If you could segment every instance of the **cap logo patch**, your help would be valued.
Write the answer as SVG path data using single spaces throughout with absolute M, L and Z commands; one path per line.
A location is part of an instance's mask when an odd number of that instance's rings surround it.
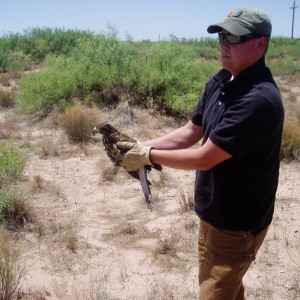
M 240 10 L 231 11 L 228 15 L 228 17 L 239 17 L 243 14 L 243 10 L 240 9 Z

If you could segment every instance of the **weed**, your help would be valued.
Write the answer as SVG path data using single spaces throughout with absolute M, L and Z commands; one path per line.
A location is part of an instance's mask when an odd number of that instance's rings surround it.
M 21 198 L 20 194 L 16 191 L 12 189 L 6 192 L 0 190 L 0 221 L 8 224 L 12 229 L 16 227 L 25 225 L 29 222 L 33 222 L 34 216 L 31 208 L 29 204 L 25 200 Z
M 156 258 L 160 255 L 164 255 L 172 257 L 175 257 L 177 252 L 179 240 L 180 238 L 179 234 L 172 229 L 171 230 L 170 237 L 161 239 L 158 240 L 156 249 L 154 251 L 154 257 Z
M 76 252 L 78 239 L 74 228 L 72 225 L 69 225 L 66 232 L 65 237 L 66 248 L 70 251 L 75 253 Z
M 106 157 L 103 159 L 99 159 L 97 162 L 97 169 L 100 172 L 102 180 L 107 181 L 113 181 L 120 168 L 119 166 L 111 165 L 111 163 Z
M 43 190 L 43 178 L 39 175 L 35 175 L 37 176 L 34 176 L 33 186 L 33 190 L 39 190 L 39 191 Z
M 62 114 L 58 118 L 59 122 L 65 130 L 70 140 L 74 142 L 85 142 L 90 141 L 92 135 L 91 131 L 94 126 L 98 123 L 100 118 L 101 118 L 99 110 L 95 109 L 91 109 L 81 105 L 76 105 L 68 109 Z
M 38 143 L 38 149 L 37 151 L 39 155 L 41 158 L 45 158 L 51 156 L 59 156 L 60 150 L 59 151 L 59 146 L 53 142 L 53 139 L 49 137 L 43 137 Z
M 125 223 L 127 224 L 121 224 L 120 227 L 119 232 L 122 234 L 129 235 L 133 235 L 137 233 L 137 227 L 130 223 Z
M 19 252 L 16 248 L 9 234 L 2 228 L 0 228 L 0 300 L 8 300 L 19 299 L 18 296 L 20 293 L 20 288 L 21 282 L 25 275 L 25 268 L 21 265 Z
M 284 124 L 282 140 L 281 155 L 281 157 L 288 159 L 292 159 L 296 158 L 294 156 L 300 148 L 300 126 L 294 122 L 288 119 L 287 119 Z
M 10 78 L 11 80 L 9 73 L 0 73 L 0 82 L 3 86 L 7 87 L 10 86 Z
M 194 203 L 193 194 L 188 191 L 185 191 L 182 187 L 179 192 L 178 199 L 179 204 L 180 206 L 179 211 L 182 213 L 192 211 L 194 208 Z
M 152 182 L 153 180 L 153 186 L 155 186 L 159 188 L 160 188 L 166 185 L 167 181 L 168 181 L 169 177 L 166 171 L 164 170 L 160 171 L 162 172 L 157 172 L 155 173 L 159 175 L 158 176 L 153 177 Z
M 12 92 L 4 91 L 0 89 L 0 108 L 8 108 L 13 107 L 15 103 L 14 100 L 14 94 Z
M 178 299 L 176 295 L 177 294 L 176 287 L 174 286 L 168 285 L 164 283 L 160 282 L 159 283 L 155 283 L 152 287 L 150 293 L 149 291 L 146 299 L 149 300 L 176 300 Z
M 27 158 L 27 151 L 22 150 L 17 147 L 14 143 L 10 142 L 6 143 L 0 142 L 0 187 L 6 184 L 9 184 L 14 181 L 21 178 L 23 169 Z

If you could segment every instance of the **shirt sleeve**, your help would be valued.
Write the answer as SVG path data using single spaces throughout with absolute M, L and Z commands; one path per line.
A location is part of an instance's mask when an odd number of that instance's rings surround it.
M 222 121 L 213 129 L 209 136 L 213 143 L 217 145 L 225 151 L 236 157 L 241 157 L 251 151 L 266 135 L 276 120 L 276 110 L 271 101 L 257 93 L 253 95 L 247 95 L 243 98 L 238 100 L 225 111 Z
M 203 119 L 205 108 L 205 107 L 208 97 L 208 92 L 210 89 L 210 87 L 212 79 L 210 79 L 206 84 L 204 92 L 201 97 L 192 114 L 191 120 L 194 124 L 202 127 L 203 126 L 202 121 L 203 123 Z

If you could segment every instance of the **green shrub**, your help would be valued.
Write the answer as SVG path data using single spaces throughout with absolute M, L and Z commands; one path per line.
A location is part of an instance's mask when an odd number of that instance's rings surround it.
M 9 58 L 10 53 L 15 52 L 17 53 L 17 63 L 18 67 L 22 67 L 22 64 L 27 69 L 27 60 L 36 64 L 43 62 L 47 55 L 55 54 L 56 55 L 60 54 L 68 55 L 77 45 L 78 40 L 83 37 L 91 37 L 94 35 L 87 31 L 57 29 L 45 28 L 31 28 L 24 31 L 23 35 L 19 33 L 3 35 L 0 39 L 0 70 L 5 71 L 10 71 L 11 67 L 15 68 L 15 62 Z M 23 62 L 19 59 L 22 55 L 26 61 Z
M 121 93 L 130 95 L 130 104 L 137 104 L 148 107 L 153 106 L 159 109 L 171 112 L 190 113 L 202 92 L 206 81 L 221 67 L 219 62 L 219 45 L 216 38 L 210 38 L 198 40 L 180 40 L 175 37 L 171 37 L 171 41 L 147 42 L 118 41 L 115 31 L 105 35 L 83 35 L 76 40 L 76 47 L 66 55 L 47 56 L 44 61 L 45 65 L 44 71 L 24 76 L 21 80 L 17 102 L 21 112 L 28 113 L 33 113 L 39 110 L 51 111 L 53 107 L 65 108 L 77 102 L 102 104 L 112 100 L 106 95 L 115 95 L 120 101 Z M 275 75 L 292 74 L 299 74 L 299 41 L 283 38 L 272 38 L 270 44 L 267 62 Z M 36 44 L 35 49 L 42 49 L 53 42 L 41 34 L 34 37 Z M 48 41 L 46 45 L 41 39 Z
M 27 158 L 27 151 L 23 149 L 19 149 L 14 143 L 10 142 L 6 143 L 0 141 L 0 188 L 6 184 L 9 184 L 21 178 L 23 169 Z
M 30 68 L 30 66 L 32 63 L 30 55 L 26 54 L 25 54 L 21 51 L 10 51 L 8 55 L 7 62 L 7 68 L 11 71 L 20 71 L 25 70 Z
M 150 94 L 156 104 L 161 109 L 165 109 L 176 112 L 189 112 L 198 100 L 204 88 L 205 81 L 216 71 L 216 67 L 209 62 L 199 59 L 195 60 L 194 56 L 194 52 L 190 49 L 179 43 L 162 42 L 153 46 L 144 58 L 145 61 L 139 64 L 141 67 L 138 85 L 138 91 L 144 96 Z
M 20 225 L 24 225 L 26 221 L 30 221 L 31 217 L 30 209 L 21 198 L 19 194 L 14 187 L 14 183 L 22 178 L 22 173 L 27 157 L 27 150 L 20 149 L 12 142 L 5 143 L 0 141 L 0 222 L 7 222 L 18 226 Z

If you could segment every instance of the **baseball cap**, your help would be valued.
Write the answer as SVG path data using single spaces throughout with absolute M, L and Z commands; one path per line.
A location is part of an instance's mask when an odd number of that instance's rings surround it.
M 272 26 L 271 21 L 267 14 L 258 8 L 246 7 L 244 8 L 239 8 L 234 10 L 229 13 L 227 18 L 221 23 L 210 25 L 207 29 L 207 33 L 216 33 L 222 31 L 223 28 L 234 35 L 240 36 L 249 34 L 254 33 L 263 35 L 271 37 Z

